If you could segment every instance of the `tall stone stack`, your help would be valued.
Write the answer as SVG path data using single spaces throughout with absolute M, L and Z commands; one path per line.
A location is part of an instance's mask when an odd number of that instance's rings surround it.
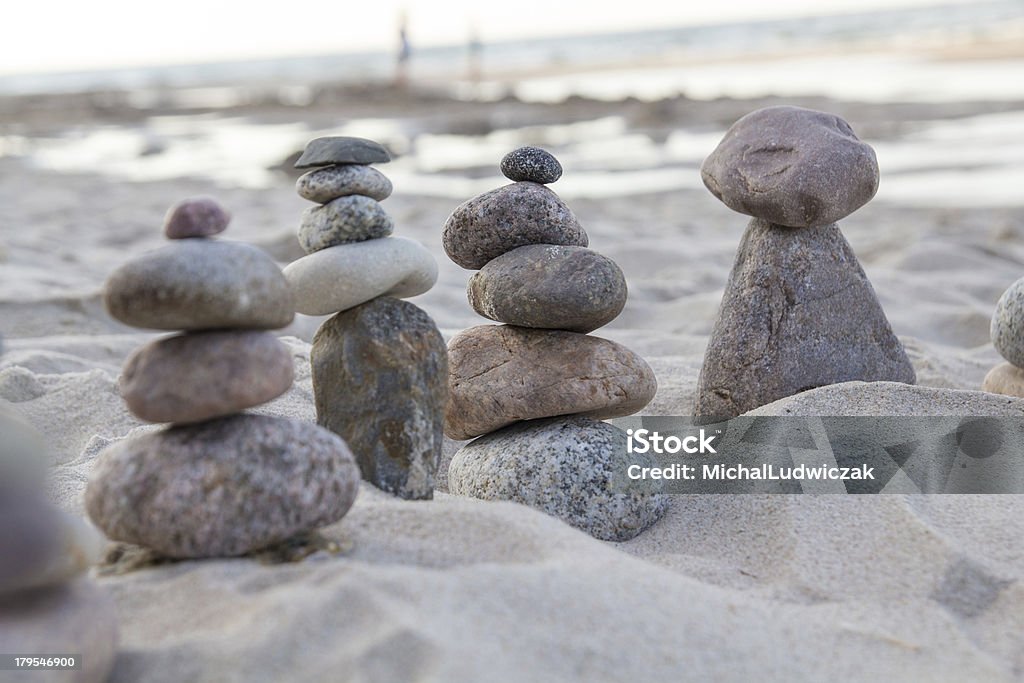
M 701 167 L 702 179 L 710 191 L 731 209 L 754 217 L 742 238 L 705 356 L 699 382 L 695 412 L 704 421 L 731 418 L 781 398 L 821 386 L 855 380 L 915 383 L 916 375 L 900 341 L 896 338 L 868 279 L 836 222 L 866 204 L 877 191 L 879 172 L 873 148 L 858 139 L 847 122 L 832 114 L 788 106 L 776 106 L 755 111 L 736 122 Z
M 74 680 L 89 683 L 106 681 L 115 662 L 118 634 L 115 604 L 84 573 L 101 559 L 104 543 L 101 535 L 81 518 L 65 513 L 46 501 L 43 492 L 47 453 L 39 434 L 25 422 L 6 401 L 0 401 L 0 576 L 0 647 L 6 655 L 75 654 L 77 669 L 66 671 L 4 671 L 0 676 L 4 681 Z
M 637 354 L 614 342 L 586 334 L 612 321 L 622 310 L 628 293 L 624 276 L 615 262 L 587 248 L 589 238 L 571 210 L 546 186 L 561 177 L 562 167 L 549 152 L 528 146 L 507 154 L 500 169 L 513 183 L 475 197 L 455 209 L 444 226 L 444 246 L 449 257 L 461 267 L 477 271 L 468 284 L 469 303 L 480 315 L 504 324 L 473 327 L 452 338 L 449 345 L 449 401 L 445 417 L 445 433 L 456 441 L 481 437 L 461 448 L 450 463 L 448 483 L 452 493 L 492 500 L 509 500 L 531 505 L 605 540 L 624 540 L 637 535 L 660 517 L 666 506 L 662 497 L 648 492 L 617 490 L 611 482 L 626 451 L 626 433 L 599 420 L 636 413 L 652 399 L 658 386 L 652 370 Z
M 342 519 L 356 498 L 359 478 L 355 461 L 344 441 L 328 431 L 301 421 L 242 413 L 284 393 L 294 381 L 291 353 L 270 331 L 288 325 L 295 315 L 292 294 L 278 267 L 264 252 L 247 244 L 210 239 L 227 227 L 229 215 L 208 197 L 184 201 L 169 212 L 165 230 L 172 243 L 127 262 L 107 279 L 104 294 L 108 312 L 123 323 L 142 328 L 181 332 L 143 345 L 126 361 L 119 384 L 129 410 L 143 421 L 169 424 L 166 428 L 112 444 L 101 454 L 85 493 L 88 514 L 110 538 L 149 547 L 169 557 L 184 558 L 243 555 Z
M 447 359 L 443 337 L 428 314 L 416 306 L 400 299 L 426 293 L 437 280 L 437 265 L 432 255 L 417 241 L 391 235 L 394 223 L 379 203 L 392 193 L 391 181 L 369 164 L 389 162 L 389 153 L 375 141 L 349 137 L 318 138 L 310 142 L 295 167 L 315 169 L 297 179 L 297 193 L 317 205 L 304 211 L 298 233 L 300 244 L 308 254 L 283 270 L 296 297 L 297 311 L 311 315 L 332 315 L 315 334 L 311 352 L 312 376 L 318 423 L 343 437 L 355 453 L 363 478 L 382 489 L 406 499 L 431 499 L 443 441 L 443 414 L 446 392 Z
M 997 303 L 990 327 L 992 343 L 1001 356 L 1008 361 L 995 366 L 983 380 L 982 391 L 1017 397 L 1024 397 L 1024 277 L 1011 285 L 1003 294 Z

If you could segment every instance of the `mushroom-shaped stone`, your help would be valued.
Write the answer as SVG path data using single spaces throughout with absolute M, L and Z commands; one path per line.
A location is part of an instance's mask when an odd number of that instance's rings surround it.
M 363 165 L 375 163 L 385 163 L 391 160 L 389 153 L 381 144 L 371 140 L 355 137 L 334 136 L 317 138 L 308 143 L 303 153 L 293 166 L 298 169 L 328 166 L 338 164 L 358 164 Z
M 857 137 L 848 123 L 837 115 L 791 106 L 774 106 L 752 112 L 736 122 L 701 167 L 702 180 L 711 192 L 733 210 L 783 226 L 808 227 L 829 225 L 849 215 L 869 201 L 878 190 L 879 170 L 873 149 Z

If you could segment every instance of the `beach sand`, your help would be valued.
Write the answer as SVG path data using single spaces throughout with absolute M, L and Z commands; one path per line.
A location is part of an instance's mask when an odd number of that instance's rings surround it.
M 668 515 L 639 537 L 622 544 L 601 542 L 527 507 L 452 497 L 441 488 L 432 502 L 402 502 L 364 484 L 351 514 L 323 532 L 343 549 L 339 555 L 319 553 L 299 563 L 268 565 L 252 559 L 180 562 L 97 578 L 117 603 L 122 639 L 112 681 L 509 681 L 848 680 L 1009 681 L 1024 678 L 1024 496 L 673 496 Z M 225 238 L 257 243 L 283 262 L 299 255 L 292 235 L 303 205 L 284 174 L 268 189 L 214 188 L 198 177 L 135 183 L 88 172 L 58 173 L 9 156 L 0 160 L 0 322 L 6 350 L 0 361 L 0 397 L 12 402 L 52 441 L 55 457 L 50 496 L 63 509 L 83 515 L 82 493 L 98 452 L 112 441 L 149 428 L 128 414 L 117 392 L 119 367 L 130 350 L 153 336 L 127 328 L 106 316 L 98 293 L 106 275 L 129 256 L 160 245 L 163 211 L 181 197 L 212 192 L 235 214 Z M 1000 293 L 1024 273 L 1024 207 L 919 208 L 879 199 L 841 223 L 925 387 L 977 391 L 986 372 L 1000 360 L 989 341 L 989 319 Z M 740 235 L 747 221 L 695 185 L 683 189 L 605 197 L 567 197 L 597 250 L 621 264 L 631 292 L 624 314 L 597 334 L 623 343 L 647 358 L 660 380 L 658 394 L 644 415 L 689 415 L 702 357 Z M 386 204 L 400 234 L 422 241 L 438 258 L 441 279 L 430 293 L 412 300 L 432 315 L 446 336 L 484 322 L 466 304 L 466 272 L 444 258 L 440 226 L 459 200 L 421 194 L 399 182 Z M 281 335 L 293 351 L 297 378 L 290 392 L 255 412 L 314 420 L 308 344 L 321 319 L 301 317 Z M 659 125 L 688 120 L 719 136 L 730 119 L 762 103 L 725 102 L 669 106 Z M 881 139 L 915 115 L 909 108 L 851 105 L 853 127 Z M 496 167 L 476 174 L 494 186 L 501 184 Z M 982 397 L 959 396 L 983 413 Z

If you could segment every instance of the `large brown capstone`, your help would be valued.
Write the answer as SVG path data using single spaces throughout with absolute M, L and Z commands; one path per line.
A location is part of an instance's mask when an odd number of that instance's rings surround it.
M 877 192 L 880 171 L 873 149 L 857 137 L 848 123 L 836 115 L 792 106 L 774 106 L 755 111 L 739 119 L 728 131 L 718 146 L 704 161 L 701 168 L 702 179 L 711 192 L 733 210 L 783 226 L 798 227 L 825 226 L 844 218 L 868 202 Z
M 871 285 L 836 224 L 812 230 L 791 230 L 754 218 L 743 236 L 705 355 L 699 381 L 695 413 L 706 418 L 730 418 L 785 397 L 816 387 L 857 380 L 915 383 L 915 372 L 899 340 L 894 334 Z
M 444 340 L 430 316 L 413 304 L 390 297 L 380 297 L 336 315 L 323 324 L 314 338 L 310 356 L 318 423 L 342 436 L 355 454 L 363 477 L 381 489 L 408 499 L 431 499 L 433 494 L 436 472 L 442 451 L 444 410 L 447 390 L 447 358 Z
M 183 334 L 154 341 L 138 349 L 126 362 L 120 380 L 121 393 L 130 411 L 141 419 L 151 422 L 192 423 L 232 414 L 270 401 L 287 391 L 294 379 L 293 363 L 289 349 L 270 333 L 261 331 L 219 331 Z
M 513 249 L 532 244 L 542 244 L 588 246 L 588 236 L 569 207 L 553 192 L 545 186 L 532 182 L 516 182 L 474 197 L 456 208 L 444 224 L 443 245 L 450 259 L 465 269 L 479 269 L 491 260 Z
M 578 414 L 600 419 L 629 415 L 643 408 L 654 396 L 658 385 L 653 372 L 642 358 L 627 348 L 606 339 L 565 331 L 532 329 L 508 326 L 478 326 L 467 330 L 453 338 L 449 345 L 449 400 L 445 416 L 445 433 L 452 439 L 462 440 L 482 435 L 518 421 L 563 415 Z
M 341 519 L 350 508 L 358 492 L 359 470 L 344 440 L 329 431 L 309 423 L 267 416 L 243 414 L 192 425 L 169 428 L 114 443 L 100 454 L 84 495 L 89 517 L 112 539 L 149 547 L 169 557 L 190 558 L 242 555 Z

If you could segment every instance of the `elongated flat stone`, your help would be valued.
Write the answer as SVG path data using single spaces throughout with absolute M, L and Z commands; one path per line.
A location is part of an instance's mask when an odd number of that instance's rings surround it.
M 308 143 L 303 153 L 293 166 L 299 169 L 326 166 L 338 164 L 358 164 L 362 165 L 388 162 L 392 159 L 386 149 L 377 142 L 363 138 L 338 136 L 317 138 Z
M 358 195 L 366 196 L 381 202 L 391 195 L 393 187 L 391 181 L 383 174 L 370 166 L 351 164 L 353 165 L 338 165 L 319 168 L 303 175 L 296 181 L 296 190 L 299 195 L 307 200 L 323 204 L 343 196 Z

